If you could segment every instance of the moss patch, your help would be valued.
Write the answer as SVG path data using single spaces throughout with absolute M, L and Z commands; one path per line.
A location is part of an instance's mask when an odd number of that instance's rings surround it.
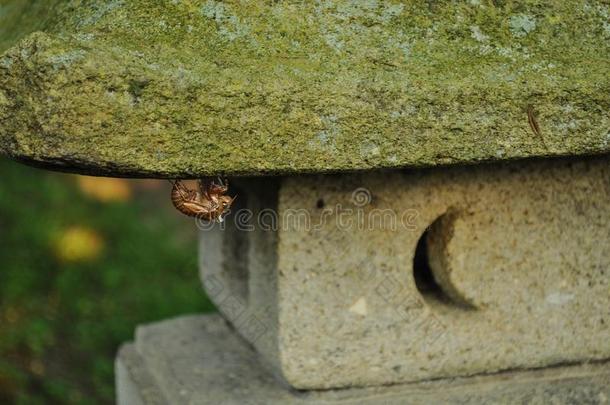
M 187 1 L 162 2 L 114 1 L 57 1 L 51 8 L 54 14 L 38 28 L 44 30 L 22 40 L 0 57 L 0 151 L 34 164 L 67 170 L 129 176 L 187 177 L 218 174 L 255 174 L 328 171 L 432 165 L 543 156 L 603 153 L 610 151 L 610 61 L 610 34 L 607 28 L 608 6 L 599 2 L 527 1 L 520 4 L 477 1 L 468 4 L 328 1 L 314 3 L 287 2 Z M 527 108 L 532 104 L 543 136 L 536 136 L 528 125 Z

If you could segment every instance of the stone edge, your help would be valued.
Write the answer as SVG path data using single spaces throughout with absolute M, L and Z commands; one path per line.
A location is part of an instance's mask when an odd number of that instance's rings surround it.
M 164 398 L 164 396 L 154 378 L 148 371 L 142 358 L 137 352 L 134 343 L 125 343 L 119 348 L 115 363 L 115 380 L 116 398 L 117 404 L 142 405 L 160 405 L 169 403 Z
M 386 386 L 317 391 L 294 391 L 284 386 L 278 381 L 276 386 L 269 392 L 269 403 L 288 403 L 367 404 L 382 400 L 389 404 L 408 403 L 418 404 L 425 403 L 429 400 L 437 400 L 443 403 L 474 403 L 503 400 L 507 399 L 541 401 L 545 399 L 565 403 L 577 399 L 589 403 L 609 404 L 610 398 L 610 361 L 574 364 L 563 364 L 540 369 L 515 370 L 492 374 L 450 378 Z M 115 365 L 117 397 L 118 405 L 165 404 L 171 403 L 163 393 L 159 385 L 147 368 L 146 361 L 137 351 L 135 343 L 126 343 L 119 349 Z M 138 329 L 171 328 L 175 326 L 173 321 L 184 322 L 184 316 L 141 326 Z M 200 316 L 192 316 L 193 320 L 216 323 L 222 318 L 217 313 Z M 283 391 L 281 402 L 277 402 L 277 394 Z M 261 364 L 260 373 L 267 374 L 267 370 Z M 203 335 L 199 341 L 203 342 L 211 337 Z M 226 401 L 232 401 L 230 393 L 226 393 Z M 212 347 L 223 342 L 210 342 Z M 262 388 L 264 392 L 272 387 Z M 604 384 L 606 388 L 598 391 Z

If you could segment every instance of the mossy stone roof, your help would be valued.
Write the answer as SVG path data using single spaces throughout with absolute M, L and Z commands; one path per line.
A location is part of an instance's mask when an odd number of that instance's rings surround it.
M 542 156 L 592 154 L 610 152 L 610 13 L 607 1 L 504 1 L 472 0 L 468 2 L 328 1 L 240 1 L 64 0 L 40 1 L 9 0 L 0 3 L 0 152 L 29 163 L 56 169 L 110 175 L 165 177 L 195 177 L 204 175 L 315 172 L 437 165 Z M 541 132 L 533 132 L 528 107 Z

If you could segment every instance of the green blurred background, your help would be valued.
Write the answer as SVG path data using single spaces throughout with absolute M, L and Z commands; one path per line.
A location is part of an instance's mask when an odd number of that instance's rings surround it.
M 131 339 L 136 325 L 182 314 L 213 310 L 200 285 L 197 272 L 196 227 L 194 221 L 174 211 L 169 198 L 169 183 L 163 181 L 96 178 L 41 171 L 0 157 L 0 404 L 114 403 L 114 357 L 120 344 Z

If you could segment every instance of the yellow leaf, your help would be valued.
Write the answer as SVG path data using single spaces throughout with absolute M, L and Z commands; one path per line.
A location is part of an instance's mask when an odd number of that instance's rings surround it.
M 137 179 L 139 180 L 134 180 L 134 182 L 138 189 L 149 191 L 153 191 L 158 190 L 163 187 L 165 186 L 166 187 L 169 183 L 166 181 L 159 180 L 153 179 Z
M 61 261 L 68 262 L 85 262 L 92 261 L 99 257 L 103 250 L 104 246 L 104 242 L 101 236 L 93 230 L 79 226 L 75 226 L 64 230 L 57 240 L 56 247 L 56 255 Z
M 80 190 L 86 195 L 90 197 L 103 202 L 128 201 L 132 195 L 130 186 L 128 181 L 124 179 L 116 178 L 93 177 L 87 176 L 78 176 L 77 179 Z

